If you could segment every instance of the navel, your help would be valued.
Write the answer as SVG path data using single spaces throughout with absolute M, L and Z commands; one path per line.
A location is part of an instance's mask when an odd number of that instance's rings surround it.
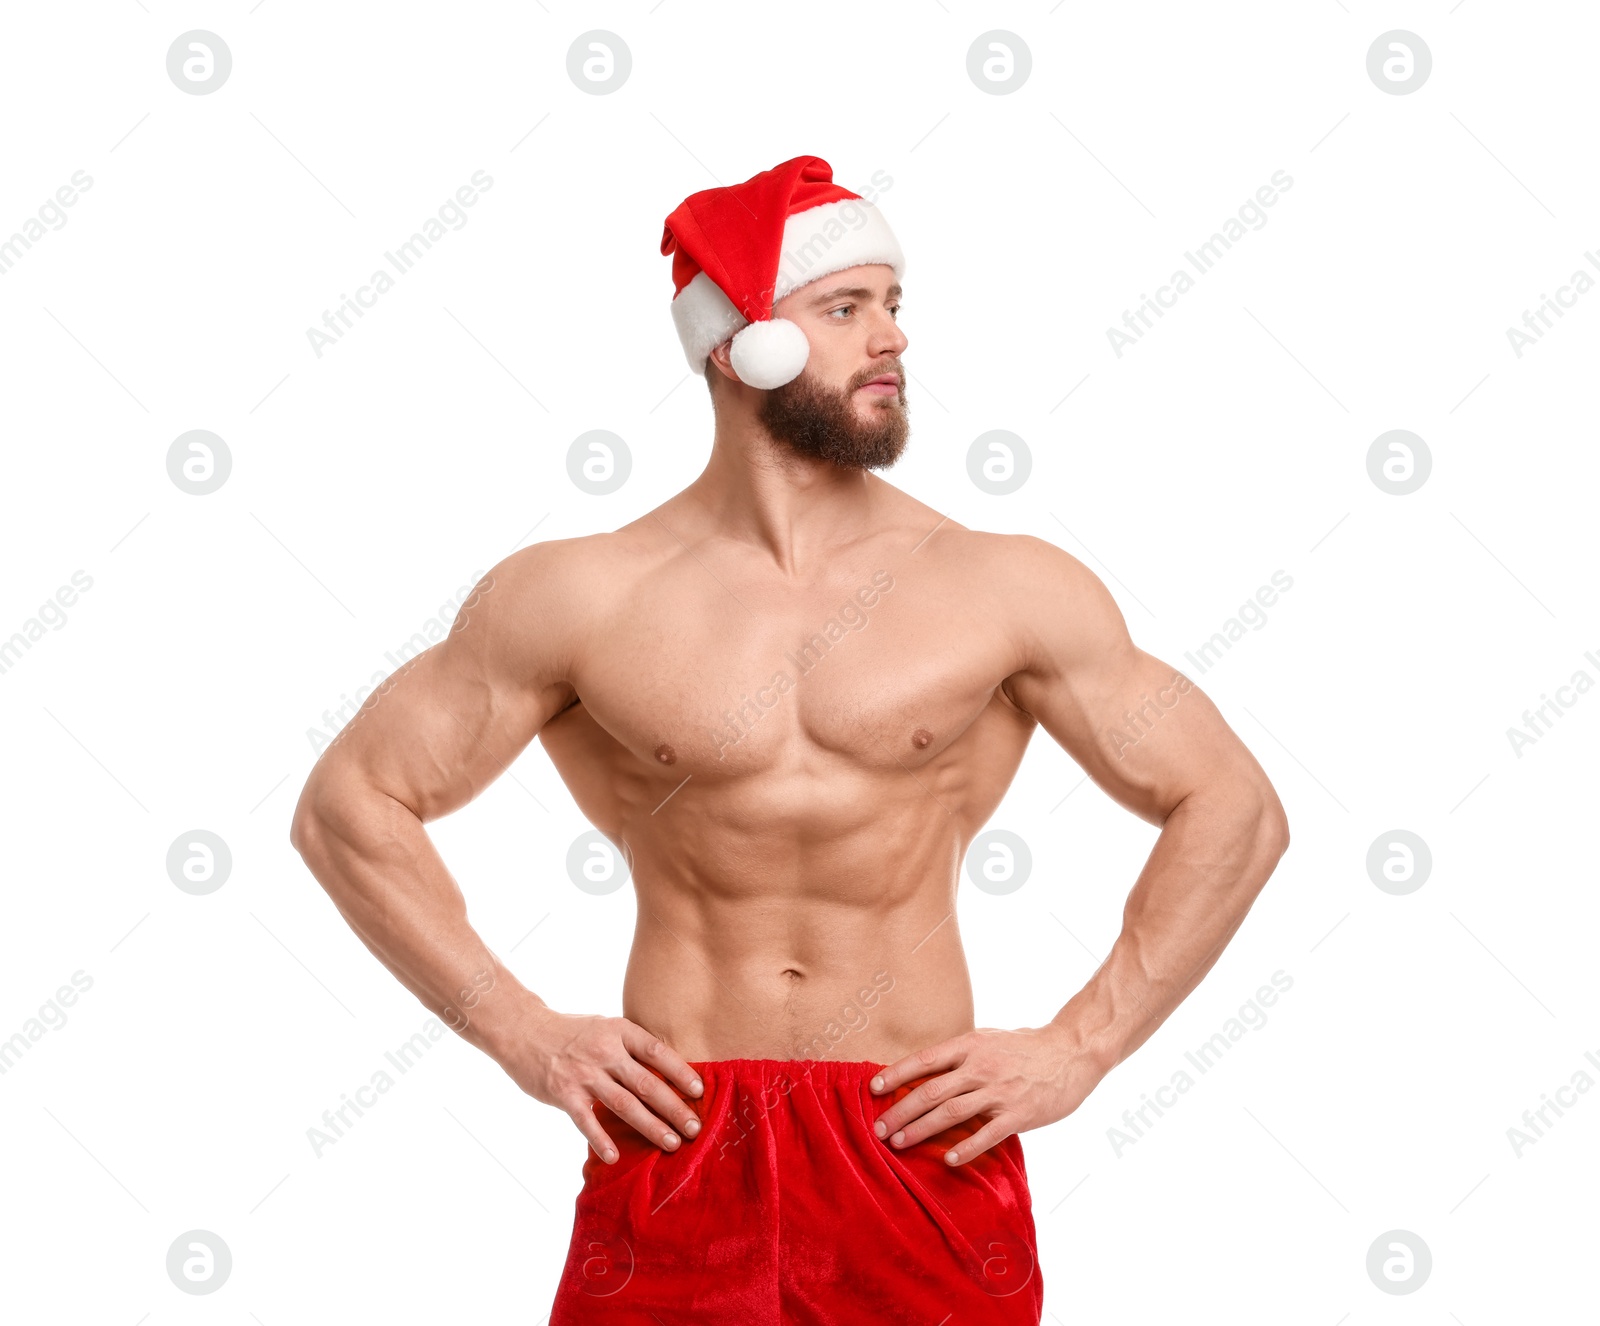
M 662 742 L 654 751 L 655 758 L 664 765 L 675 764 L 676 756 L 674 749 L 668 744 Z
M 933 741 L 933 735 L 928 729 L 920 727 L 913 732 L 911 738 L 912 744 L 919 749 L 925 748 Z

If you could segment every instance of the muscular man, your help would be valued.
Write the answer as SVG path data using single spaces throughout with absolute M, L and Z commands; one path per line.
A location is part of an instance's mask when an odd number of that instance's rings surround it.
M 1133 644 L 1113 598 L 1084 565 L 1042 539 L 969 530 L 879 478 L 906 446 L 905 334 L 898 321 L 904 260 L 878 209 L 833 182 L 826 162 L 802 156 L 735 186 L 692 195 L 668 219 L 662 252 L 675 254 L 675 319 L 689 362 L 708 378 L 716 420 L 710 462 L 688 488 L 618 531 L 528 546 L 490 570 L 443 640 L 371 697 L 311 772 L 295 814 L 291 839 L 350 925 L 405 985 L 532 1096 L 567 1113 L 589 1143 L 569 1256 L 550 1322 L 867 1321 L 1038 1322 L 1043 1293 L 1019 1133 L 1063 1118 L 1167 1017 L 1214 963 L 1288 845 L 1287 817 L 1261 768 L 1198 686 Z M 1006 791 L 1036 726 L 1042 726 L 1107 794 L 1162 831 L 1128 898 L 1122 933 L 1088 985 L 1034 1027 L 978 1029 L 955 911 L 963 855 Z M 482 792 L 537 735 L 586 816 L 630 862 L 639 915 L 618 1017 L 562 1013 L 523 986 L 472 930 L 463 897 L 423 828 Z M 841 1009 L 863 1012 L 841 1041 Z

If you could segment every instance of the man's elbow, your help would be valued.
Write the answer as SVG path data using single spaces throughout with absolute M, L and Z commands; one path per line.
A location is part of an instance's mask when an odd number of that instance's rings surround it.
M 1257 832 L 1262 851 L 1274 865 L 1287 851 L 1290 841 L 1290 830 L 1285 810 L 1275 792 L 1269 786 L 1264 793 L 1258 815 Z
M 351 850 L 366 852 L 392 839 L 412 818 L 421 819 L 408 805 L 374 786 L 361 772 L 346 769 L 322 770 L 320 766 L 307 781 L 291 819 L 289 841 L 313 873 L 319 873 L 329 860 Z
M 330 805 L 325 780 L 319 777 L 319 770 L 314 769 L 303 788 L 291 818 L 289 837 L 290 844 L 308 865 L 312 861 L 327 833 Z
M 292 813 L 289 831 L 289 840 L 292 847 L 305 860 L 319 829 L 318 817 L 309 781 Z

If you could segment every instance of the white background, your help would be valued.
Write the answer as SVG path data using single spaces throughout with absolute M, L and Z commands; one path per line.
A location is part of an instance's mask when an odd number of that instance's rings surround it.
M 1592 1319 L 1600 1091 L 1590 1091 L 1519 1155 L 1506 1131 L 1600 1053 L 1592 815 L 1598 687 L 1518 756 L 1506 731 L 1580 670 L 1600 680 L 1593 572 L 1595 292 L 1518 357 L 1505 332 L 1600 251 L 1593 159 L 1595 13 L 1579 3 L 1032 4 L 565 5 L 130 4 L 8 6 L 0 52 L 0 237 L 21 228 L 78 169 L 93 185 L 0 279 L 6 487 L 0 637 L 17 630 L 79 569 L 94 585 L 0 679 L 9 870 L 0 965 L 0 1038 L 21 1032 L 76 970 L 94 983 L 3 1075 L 5 1317 L 114 1323 L 543 1320 L 566 1252 L 585 1143 L 566 1117 L 523 1096 L 488 1057 L 450 1036 L 319 1159 L 306 1134 L 427 1017 L 348 929 L 288 843 L 288 821 L 323 719 L 473 575 L 527 542 L 620 527 L 686 484 L 706 460 L 711 411 L 673 336 L 661 221 L 685 195 L 814 152 L 858 192 L 886 171 L 879 202 L 905 249 L 911 448 L 888 478 L 964 524 L 1051 539 L 1105 578 L 1140 645 L 1194 676 L 1266 767 L 1289 810 L 1293 846 L 1204 985 L 1067 1120 L 1025 1135 L 1049 1322 L 1492 1322 Z M 1093 973 L 1156 831 L 1114 806 L 1041 731 L 992 826 L 1022 834 L 1035 858 L 1026 886 L 1001 897 L 963 885 L 960 915 L 983 1026 L 1040 1025 Z M 488 944 L 556 1008 L 615 1014 L 633 919 L 631 889 L 593 898 L 567 880 L 565 851 L 586 826 L 537 743 L 477 803 L 430 827 Z M 481 168 L 494 187 L 321 358 L 305 334 Z M 1293 189 L 1120 359 L 1106 334 L 1280 169 Z M 1280 969 L 1294 985 L 1211 1073 L 1119 1156 L 1107 1134 Z M 634 472 L 615 495 L 587 496 L 566 477 L 570 441 L 599 427 L 626 439 Z M 187 1297 L 166 1276 L 167 1247 L 192 1228 L 226 1240 L 234 1270 L 216 1295 Z M 968 480 L 966 449 L 991 428 L 1025 438 L 1034 470 L 1021 491 L 995 498 Z M 221 890 L 192 897 L 167 878 L 168 846 L 197 827 L 222 836 L 234 861 Z M 226 440 L 233 472 L 210 496 L 183 493 L 165 470 L 172 440 L 200 427 Z M 234 68 L 219 91 L 190 96 L 167 77 L 167 48 L 195 27 L 226 41 Z M 1367 48 L 1398 27 L 1432 48 L 1432 76 L 1408 96 L 1382 92 L 1366 73 Z M 1432 1275 L 1411 1295 L 1381 1293 L 1365 1270 L 1372 1241 L 1399 1228 L 1431 1248 Z M 1367 475 L 1372 440 L 1401 427 L 1425 439 L 1433 470 L 1416 493 L 1392 496 Z M 1203 675 L 1184 660 L 1280 569 L 1294 580 L 1262 625 Z M 567 49 L 591 28 L 617 33 L 633 56 L 624 86 L 592 96 L 567 76 Z M 1028 45 L 1032 75 L 1011 95 L 989 95 L 967 75 L 968 47 L 997 27 Z M 1429 844 L 1432 875 L 1406 897 L 1374 887 L 1367 850 L 1396 828 Z

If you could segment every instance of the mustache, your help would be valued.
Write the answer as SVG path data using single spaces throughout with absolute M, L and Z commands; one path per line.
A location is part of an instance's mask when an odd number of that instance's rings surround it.
M 905 384 L 905 374 L 903 369 L 898 363 L 888 367 L 880 368 L 866 372 L 851 383 L 851 390 L 856 389 L 886 374 L 894 374 L 902 390 Z

